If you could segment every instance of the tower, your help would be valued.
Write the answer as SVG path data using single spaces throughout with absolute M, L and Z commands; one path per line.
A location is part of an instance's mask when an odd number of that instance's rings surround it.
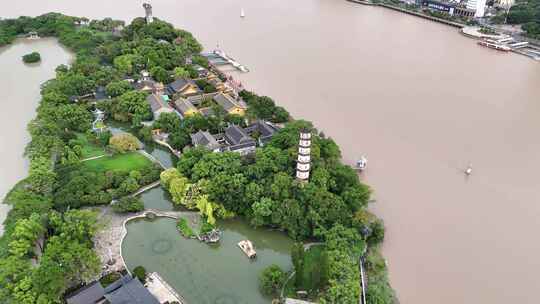
M 151 4 L 147 3 L 145 3 L 144 2 L 143 7 L 145 10 L 145 17 L 147 24 L 153 22 L 152 9 L 152 8 Z
M 484 17 L 486 4 L 486 0 L 469 0 L 466 2 L 466 6 L 468 9 L 475 10 L 475 16 L 473 17 Z
M 298 148 L 298 153 L 296 173 L 296 177 L 299 181 L 306 182 L 308 181 L 310 173 L 310 169 L 311 137 L 311 132 L 306 129 L 300 131 L 300 136 Z

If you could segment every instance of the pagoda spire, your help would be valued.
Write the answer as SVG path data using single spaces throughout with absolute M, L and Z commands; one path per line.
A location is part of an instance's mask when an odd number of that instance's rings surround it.
M 302 182 L 307 182 L 309 179 L 311 164 L 311 131 L 307 129 L 304 129 L 300 131 L 298 150 L 297 164 L 296 171 L 296 179 Z

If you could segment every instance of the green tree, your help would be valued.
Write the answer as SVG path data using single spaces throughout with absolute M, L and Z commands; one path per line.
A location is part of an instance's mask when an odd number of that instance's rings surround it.
M 261 274 L 259 278 L 259 286 L 262 293 L 266 295 L 277 295 L 286 278 L 286 275 L 282 269 L 278 265 L 272 264 L 264 269 Z
M 145 268 L 142 266 L 138 266 L 133 269 L 133 273 L 144 285 L 144 283 L 146 280 L 147 273 Z
M 137 212 L 144 210 L 144 205 L 141 199 L 136 197 L 133 197 L 127 196 L 120 199 L 115 203 L 112 206 L 113 210 L 118 213 Z
M 160 66 L 156 66 L 151 69 L 150 72 L 154 79 L 157 81 L 165 84 L 171 82 L 171 78 L 170 74 L 167 70 Z
M 260 226 L 268 223 L 268 219 L 271 215 L 272 213 L 273 201 L 269 198 L 263 197 L 252 205 L 253 213 L 253 218 L 251 219 L 251 223 L 255 226 Z
M 291 257 L 295 272 L 296 273 L 295 278 L 295 285 L 298 289 L 303 288 L 304 270 L 304 259 L 305 253 L 303 244 L 297 242 L 292 246 L 291 251 Z
M 40 53 L 36 52 L 32 52 L 32 53 L 27 54 L 22 57 L 23 61 L 26 63 L 32 63 L 39 62 L 41 59 Z
M 185 69 L 181 67 L 176 67 L 175 69 L 174 67 L 173 73 L 176 79 L 177 78 L 185 78 L 189 77 L 189 72 Z
M 129 91 L 133 90 L 133 89 L 129 82 L 128 82 L 124 80 L 119 80 L 121 81 L 114 81 L 109 83 L 106 87 L 106 92 L 109 96 L 114 98 L 115 97 L 119 96 Z
M 109 143 L 111 147 L 115 152 L 120 153 L 124 153 L 134 151 L 140 149 L 141 147 L 139 140 L 134 136 L 128 133 L 122 133 L 113 136 L 110 138 Z

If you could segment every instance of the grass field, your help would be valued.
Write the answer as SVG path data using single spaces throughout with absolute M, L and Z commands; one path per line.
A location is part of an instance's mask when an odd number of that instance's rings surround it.
M 77 141 L 79 141 L 82 147 L 82 159 L 98 156 L 105 154 L 105 152 L 103 148 L 89 142 L 85 134 L 77 134 Z
M 134 170 L 138 170 L 143 168 L 152 163 L 151 161 L 143 155 L 136 152 L 131 152 L 124 154 L 119 154 L 109 157 L 104 157 L 96 159 L 83 162 L 83 164 L 88 170 L 97 171 L 101 171 L 118 170 L 128 172 Z

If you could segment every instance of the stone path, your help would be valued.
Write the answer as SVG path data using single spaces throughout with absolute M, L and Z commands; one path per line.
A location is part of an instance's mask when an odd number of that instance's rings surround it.
M 90 161 L 88 160 L 98 159 L 106 156 L 108 156 L 104 154 L 102 155 L 91 157 L 81 160 L 81 162 Z
M 105 274 L 114 271 L 119 271 L 126 268 L 122 255 L 122 242 L 127 233 L 126 223 L 133 219 L 146 217 L 150 212 L 159 217 L 166 217 L 176 219 L 183 217 L 191 218 L 199 216 L 197 212 L 183 211 L 168 211 L 152 209 L 148 209 L 137 213 L 119 214 L 113 212 L 111 206 L 101 207 L 101 211 L 98 217 L 99 221 L 103 225 L 103 229 L 96 234 L 93 240 L 96 252 L 100 258 L 103 266 L 102 272 Z

